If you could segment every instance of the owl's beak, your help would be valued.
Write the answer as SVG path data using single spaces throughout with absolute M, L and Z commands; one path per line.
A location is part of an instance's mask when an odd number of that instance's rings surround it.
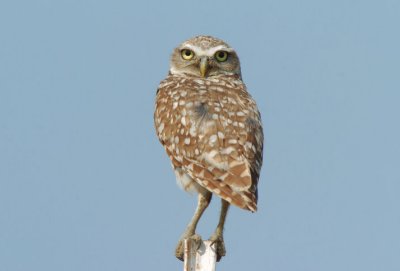
M 200 66 L 199 64 L 200 72 L 201 76 L 204 77 L 206 76 L 208 68 L 208 58 L 206 57 L 202 57 L 200 60 Z

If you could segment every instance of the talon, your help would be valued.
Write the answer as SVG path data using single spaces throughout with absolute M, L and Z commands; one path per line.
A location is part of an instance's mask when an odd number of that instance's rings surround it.
M 201 245 L 201 236 L 196 234 L 194 234 L 190 236 L 183 236 L 179 241 L 176 248 L 175 253 L 176 258 L 177 258 L 182 261 L 184 261 L 184 244 L 185 239 L 190 239 L 197 244 L 197 250 Z
M 215 248 L 217 259 L 216 259 L 218 263 L 220 261 L 222 257 L 226 255 L 226 253 L 224 241 L 222 236 L 218 235 L 214 235 L 208 240 L 211 241 L 211 245 L 215 245 Z

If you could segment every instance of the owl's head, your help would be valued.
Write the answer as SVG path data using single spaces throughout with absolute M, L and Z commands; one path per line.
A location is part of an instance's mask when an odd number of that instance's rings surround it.
M 173 51 L 170 64 L 170 74 L 182 74 L 191 75 L 197 77 L 210 77 L 220 75 L 236 75 L 240 78 L 241 74 L 239 58 L 233 48 L 231 48 L 228 44 L 221 40 L 210 36 L 197 36 L 184 42 Z

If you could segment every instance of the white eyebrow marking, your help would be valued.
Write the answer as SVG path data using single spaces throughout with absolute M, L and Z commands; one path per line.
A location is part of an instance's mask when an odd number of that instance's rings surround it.
M 227 45 L 219 45 L 215 47 L 210 48 L 206 50 L 204 50 L 201 48 L 200 47 L 189 44 L 184 44 L 182 47 L 182 49 L 186 49 L 184 48 L 190 49 L 195 52 L 196 55 L 201 56 L 213 56 L 217 51 L 222 50 L 229 52 L 235 51 L 231 48 L 225 46 Z

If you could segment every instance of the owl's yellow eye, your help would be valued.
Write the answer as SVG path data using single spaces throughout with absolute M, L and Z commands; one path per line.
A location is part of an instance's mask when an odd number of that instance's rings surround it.
M 222 62 L 226 61 L 228 57 L 228 53 L 225 51 L 218 51 L 215 53 L 215 57 L 218 62 Z
M 184 60 L 189 60 L 193 58 L 194 56 L 194 52 L 191 50 L 187 49 L 183 49 L 181 52 L 181 55 Z

